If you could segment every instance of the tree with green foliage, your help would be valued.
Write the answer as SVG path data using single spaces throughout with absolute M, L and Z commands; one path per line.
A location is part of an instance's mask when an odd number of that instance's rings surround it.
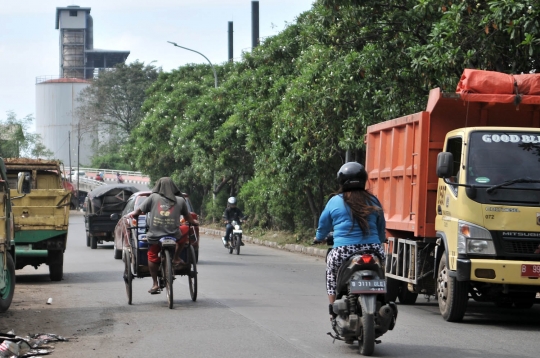
M 93 80 L 90 85 L 82 91 L 78 99 L 81 103 L 77 111 L 77 115 L 82 127 L 86 128 L 93 138 L 93 146 L 95 154 L 91 161 L 97 163 L 103 163 L 114 168 L 134 168 L 134 163 L 126 162 L 126 157 L 118 154 L 123 152 L 122 144 L 139 124 L 143 117 L 142 106 L 146 98 L 146 91 L 157 78 L 161 70 L 150 64 L 146 65 L 142 62 L 136 61 L 129 64 L 121 63 L 116 65 L 113 69 L 100 71 L 98 77 Z M 112 152 L 117 155 L 108 155 Z
M 127 138 L 131 132 L 139 123 L 143 116 L 141 109 L 143 103 L 146 98 L 146 90 L 157 78 L 161 70 L 150 64 L 146 65 L 142 62 L 136 61 L 129 64 L 119 63 L 113 69 L 100 71 L 98 77 L 93 80 L 91 84 L 80 93 L 79 100 L 83 102 L 79 111 L 85 113 L 85 117 L 101 126 L 117 128 L 120 138 Z
M 34 119 L 32 115 L 28 115 L 23 118 L 18 118 L 14 112 L 9 111 L 5 120 L 0 120 L 0 157 L 8 158 L 10 157 L 47 158 L 52 158 L 53 152 L 47 149 L 42 142 L 40 135 L 29 131 L 29 128 Z
M 464 1 L 317 0 L 311 10 L 302 14 L 280 34 L 268 38 L 250 53 L 245 53 L 241 62 L 217 66 L 221 86 L 214 90 L 212 73 L 207 65 L 190 65 L 160 76 L 143 108 L 146 117 L 132 137 L 137 165 L 155 178 L 171 174 L 193 193 L 200 193 L 206 208 L 224 207 L 226 198 L 218 189 L 225 188 L 229 194 L 238 194 L 246 212 L 250 212 L 256 223 L 264 227 L 303 231 L 314 226 L 329 194 L 336 189 L 335 174 L 349 152 L 351 160 L 364 161 L 364 136 L 369 125 L 423 110 L 430 89 L 438 87 L 447 92 L 454 92 L 464 67 L 513 73 L 537 71 L 540 47 L 538 5 L 532 0 Z M 218 193 L 215 199 L 209 193 Z

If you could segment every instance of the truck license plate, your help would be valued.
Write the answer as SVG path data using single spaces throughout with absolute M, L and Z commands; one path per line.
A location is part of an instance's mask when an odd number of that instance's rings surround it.
M 521 276 L 524 277 L 540 277 L 540 265 L 526 264 L 522 264 L 521 269 Z
M 350 280 L 350 292 L 355 294 L 360 293 L 386 293 L 386 281 L 378 279 L 376 280 Z

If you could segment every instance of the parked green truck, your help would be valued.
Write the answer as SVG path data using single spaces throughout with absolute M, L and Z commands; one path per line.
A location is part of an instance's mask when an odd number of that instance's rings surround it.
M 37 269 L 41 264 L 47 264 L 49 268 L 49 273 L 51 281 L 60 281 L 63 276 L 63 257 L 67 242 L 70 201 L 71 192 L 63 188 L 60 162 L 51 160 L 19 158 L 4 159 L 12 200 L 12 207 L 14 230 L 15 254 L 15 269 L 21 269 L 28 265 L 32 266 Z M 27 187 L 32 192 L 22 195 L 16 196 L 20 176 L 28 179 Z
M 16 179 L 13 183 L 11 188 L 8 179 L 4 159 L 0 157 L 0 312 L 4 312 L 8 310 L 12 302 L 15 288 L 15 246 L 13 237 L 14 231 L 14 217 L 12 209 L 12 200 L 23 196 L 30 193 L 31 189 L 29 178 L 31 177 L 22 173 L 17 173 Z M 19 196 L 11 197 L 11 190 L 13 188 Z
M 10 191 L 3 159 L 0 157 L 0 269 L 0 312 L 6 312 L 11 304 L 13 298 L 15 286 L 15 266 L 13 258 L 14 251 L 13 234 L 13 218 L 11 208 Z

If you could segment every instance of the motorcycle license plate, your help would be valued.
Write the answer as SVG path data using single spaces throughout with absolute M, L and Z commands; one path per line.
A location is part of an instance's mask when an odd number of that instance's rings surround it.
M 524 277 L 540 277 L 540 265 L 528 264 L 522 264 L 521 269 L 521 276 Z
M 170 239 L 164 239 L 166 240 L 162 240 L 161 242 L 163 246 L 176 245 L 176 242 L 174 240 Z
M 386 280 L 377 279 L 375 280 L 350 280 L 350 292 L 355 294 L 366 293 L 386 293 Z

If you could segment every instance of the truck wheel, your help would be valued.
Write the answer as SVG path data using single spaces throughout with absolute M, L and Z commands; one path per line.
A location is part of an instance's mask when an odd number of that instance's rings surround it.
M 408 283 L 406 282 L 401 282 L 401 288 L 398 295 L 399 301 L 402 304 L 407 305 L 411 305 L 415 304 L 416 301 L 418 296 L 418 293 L 410 292 L 408 289 Z
M 91 238 L 88 232 L 86 232 L 86 243 L 87 247 L 90 247 L 91 243 Z
M 5 277 L 5 285 L 4 289 L 0 290 L 0 312 L 6 312 L 9 308 L 12 302 L 15 286 L 15 266 L 13 260 L 10 253 L 6 253 L 7 267 L 4 273 Z
M 396 302 L 396 300 L 399 294 L 401 286 L 401 281 L 388 277 L 387 278 L 387 291 L 385 295 L 386 302 Z
M 49 258 L 49 272 L 51 281 L 61 281 L 63 277 L 63 252 L 61 251 L 50 251 L 48 252 Z
M 91 236 L 91 249 L 97 249 L 97 241 L 98 241 L 97 237 L 93 236 Z
M 520 295 L 518 296 L 520 297 L 515 297 L 514 302 L 514 306 L 518 309 L 531 309 L 535 302 L 536 293 L 524 293 Z
M 468 297 L 468 282 L 461 282 L 456 280 L 456 278 L 449 275 L 446 254 L 443 252 L 439 265 L 437 281 L 437 293 L 440 312 L 444 319 L 449 322 L 458 322 L 462 320 L 467 307 Z

